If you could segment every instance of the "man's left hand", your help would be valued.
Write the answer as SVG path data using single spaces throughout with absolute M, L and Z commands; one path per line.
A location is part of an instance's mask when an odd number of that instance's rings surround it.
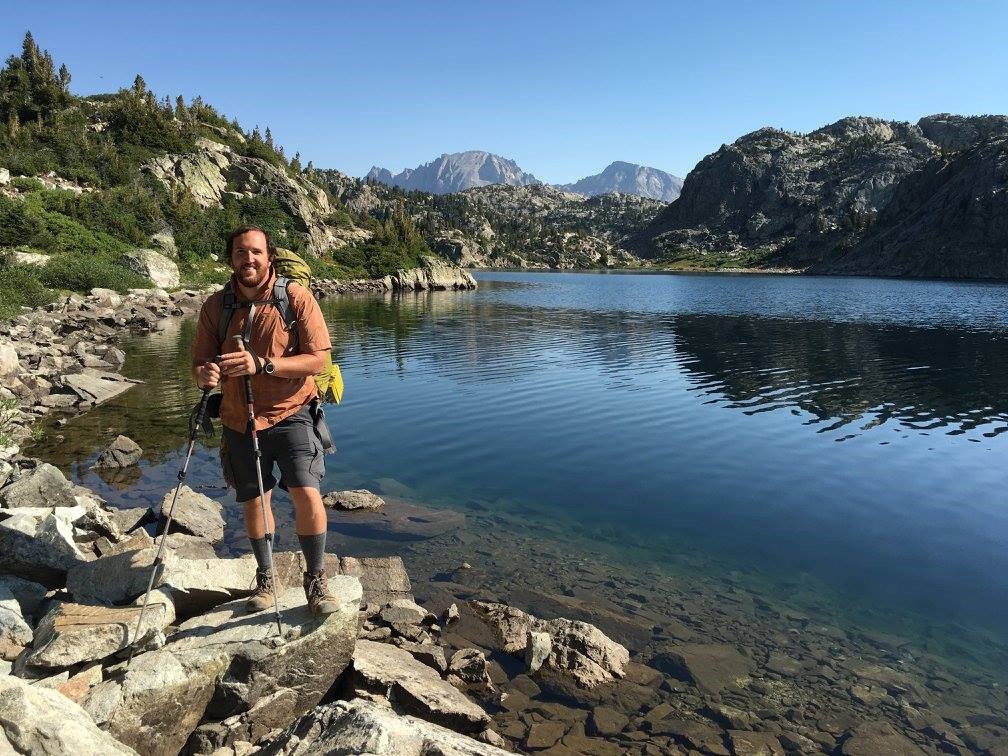
M 221 354 L 220 365 L 221 373 L 225 376 L 237 376 L 254 375 L 257 373 L 255 362 L 251 353 L 246 351 Z

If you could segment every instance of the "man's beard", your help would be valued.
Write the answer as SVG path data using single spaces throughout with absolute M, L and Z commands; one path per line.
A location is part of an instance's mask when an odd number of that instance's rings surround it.
M 250 268 L 244 266 L 238 270 L 238 279 L 241 284 L 250 288 L 261 285 L 265 280 L 269 271 L 269 267 L 262 269 L 255 267 Z

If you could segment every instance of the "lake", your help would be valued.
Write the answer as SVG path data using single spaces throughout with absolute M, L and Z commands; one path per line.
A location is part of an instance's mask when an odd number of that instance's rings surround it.
M 322 301 L 346 384 L 345 402 L 327 413 L 338 452 L 329 459 L 325 489 L 366 488 L 431 507 L 469 512 L 473 529 L 499 515 L 500 535 L 559 542 L 571 559 L 603 558 L 628 570 L 661 570 L 688 580 L 728 579 L 804 610 L 825 613 L 833 623 L 902 634 L 923 649 L 989 666 L 1008 663 L 1008 509 L 1005 500 L 1008 405 L 1008 287 L 998 284 L 757 275 L 675 275 L 481 272 L 477 292 L 335 298 Z M 191 321 L 128 343 L 127 372 L 148 384 L 70 423 L 29 451 L 62 462 L 78 479 L 122 506 L 158 500 L 172 486 L 184 446 L 185 416 L 197 396 L 187 375 Z M 147 452 L 141 474 L 109 481 L 86 469 L 102 440 L 120 430 L 138 440 Z M 212 440 L 199 448 L 189 479 L 224 499 Z M 380 552 L 361 532 L 345 529 L 335 548 Z M 230 507 L 228 549 L 246 551 L 236 510 Z M 410 552 L 420 575 L 434 572 L 422 552 Z

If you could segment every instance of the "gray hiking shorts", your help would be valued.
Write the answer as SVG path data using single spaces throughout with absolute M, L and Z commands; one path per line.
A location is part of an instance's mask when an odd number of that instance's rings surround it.
M 322 445 L 314 430 L 310 409 L 307 404 L 292 415 L 273 426 L 257 433 L 262 454 L 261 465 L 264 492 L 270 492 L 278 483 L 273 474 L 274 467 L 278 467 L 281 475 L 280 485 L 285 491 L 290 487 L 319 487 L 325 471 Z M 243 502 L 256 499 L 259 492 L 255 469 L 255 457 L 251 436 L 224 426 L 221 448 L 221 461 L 226 482 L 236 490 L 236 501 Z

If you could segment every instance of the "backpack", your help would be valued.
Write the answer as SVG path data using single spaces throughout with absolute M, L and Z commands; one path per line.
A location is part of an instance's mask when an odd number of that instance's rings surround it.
M 272 303 L 280 312 L 285 328 L 292 336 L 288 351 L 295 352 L 298 345 L 298 332 L 296 326 L 296 317 L 288 295 L 288 286 L 293 281 L 299 283 L 311 292 L 311 269 L 302 257 L 292 251 L 278 247 L 272 263 L 277 275 L 271 299 L 266 302 Z M 333 362 L 331 352 L 326 352 L 324 367 L 314 378 L 321 401 L 339 404 L 342 398 L 344 386 L 339 366 Z M 218 325 L 217 339 L 220 346 L 224 343 L 229 325 L 235 309 L 247 307 L 249 303 L 238 302 L 230 282 L 223 289 L 223 309 Z

